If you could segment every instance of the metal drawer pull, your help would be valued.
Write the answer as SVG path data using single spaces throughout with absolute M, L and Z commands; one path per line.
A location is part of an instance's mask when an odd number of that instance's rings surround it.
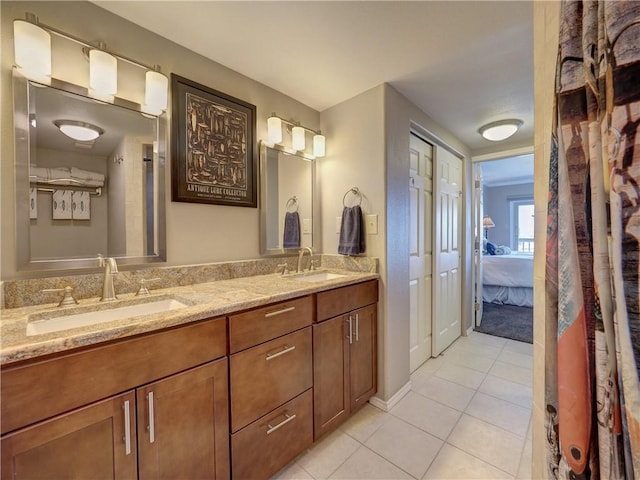
M 126 456 L 131 454 L 131 442 L 130 419 L 130 409 L 129 400 L 125 400 L 123 405 L 124 413 L 124 427 L 125 433 L 124 431 L 125 452 Z
M 266 356 L 266 360 L 268 361 L 287 353 L 292 351 L 295 350 L 296 346 L 295 345 L 291 346 L 287 346 L 285 345 L 282 350 L 279 351 L 275 353 L 268 353 Z
M 283 308 L 283 309 L 271 312 L 265 314 L 265 318 L 267 318 L 275 316 L 289 312 L 295 310 L 295 305 L 291 307 Z
M 274 426 L 270 424 L 267 425 L 268 429 L 266 433 L 268 435 L 272 433 L 278 429 L 296 418 L 295 414 L 291 416 L 285 413 L 284 416 L 285 416 L 285 420 Z
M 148 404 L 149 423 L 147 427 L 149 431 L 149 442 L 154 444 L 155 438 L 154 412 L 154 395 L 152 391 L 147 394 Z
M 352 344 L 353 342 L 353 333 L 352 322 L 352 318 L 350 314 L 348 321 L 349 325 L 349 334 L 348 339 L 349 337 L 349 343 Z
M 356 342 L 360 341 L 359 340 L 359 314 L 356 314 L 355 317 L 356 323 L 355 332 Z

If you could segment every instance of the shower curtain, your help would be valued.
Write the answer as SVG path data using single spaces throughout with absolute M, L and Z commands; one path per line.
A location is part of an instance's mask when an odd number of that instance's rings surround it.
M 640 5 L 638 1 L 565 1 L 560 4 L 560 42 L 556 69 L 555 112 L 550 164 L 546 256 L 546 357 L 545 390 L 548 475 L 553 479 L 640 479 L 640 314 L 639 310 L 640 218 Z

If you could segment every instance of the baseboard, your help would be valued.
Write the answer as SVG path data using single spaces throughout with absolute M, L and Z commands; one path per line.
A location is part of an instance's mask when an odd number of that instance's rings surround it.
M 472 331 L 474 331 L 474 326 L 470 326 L 467 330 L 465 336 L 469 336 Z
M 369 402 L 374 406 L 386 412 L 390 411 L 411 389 L 411 381 L 409 381 L 388 400 L 383 400 L 375 396 L 369 399 Z

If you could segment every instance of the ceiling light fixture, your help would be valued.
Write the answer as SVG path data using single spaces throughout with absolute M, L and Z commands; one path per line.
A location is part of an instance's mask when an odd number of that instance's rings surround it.
M 274 145 L 283 143 L 283 136 L 282 125 L 284 122 L 287 126 L 287 130 L 291 132 L 291 148 L 296 151 L 304 151 L 306 147 L 306 133 L 309 132 L 313 134 L 313 156 L 317 158 L 324 157 L 326 152 L 326 140 L 324 135 L 319 131 L 315 131 L 300 125 L 299 122 L 294 123 L 279 118 L 274 111 L 267 121 L 267 143 Z
M 523 125 L 523 121 L 516 119 L 507 119 L 509 120 L 496 121 L 483 126 L 477 131 L 486 139 L 492 141 L 501 141 L 507 139 L 517 132 L 519 128 Z
M 53 123 L 59 128 L 61 132 L 70 138 L 79 142 L 88 142 L 93 141 L 103 134 L 104 134 L 104 130 L 97 126 L 84 122 L 72 120 L 55 120 Z

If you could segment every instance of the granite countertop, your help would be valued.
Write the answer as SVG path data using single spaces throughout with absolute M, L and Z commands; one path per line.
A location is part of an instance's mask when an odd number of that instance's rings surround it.
M 321 269 L 343 275 L 339 278 L 310 282 L 301 280 L 300 276 L 275 274 L 254 276 L 155 290 L 147 297 L 136 297 L 132 294 L 118 295 L 118 299 L 108 305 L 115 305 L 149 301 L 156 299 L 171 298 L 184 303 L 186 307 L 161 313 L 150 314 L 52 333 L 27 336 L 27 321 L 46 317 L 49 312 L 56 316 L 74 313 L 78 310 L 88 311 L 105 308 L 98 298 L 81 300 L 79 306 L 58 308 L 56 303 L 2 310 L 0 324 L 0 364 L 5 365 L 42 356 L 162 329 L 231 313 L 359 282 L 379 278 L 378 274 L 331 269 Z

